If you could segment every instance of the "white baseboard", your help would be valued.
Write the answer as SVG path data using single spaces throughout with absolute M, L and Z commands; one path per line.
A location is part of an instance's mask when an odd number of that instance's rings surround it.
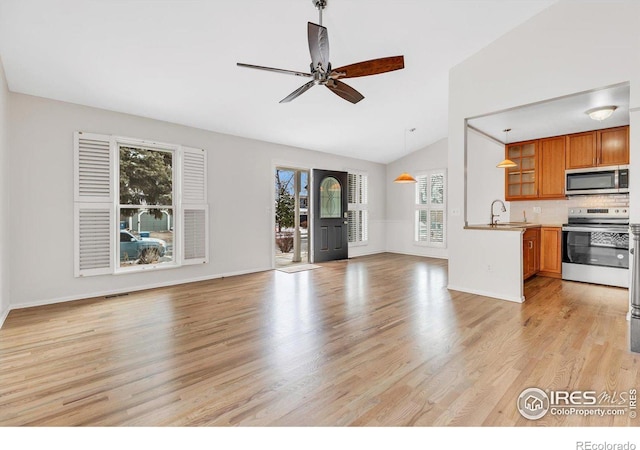
M 526 299 L 523 297 L 512 297 L 502 296 L 495 293 L 462 287 L 452 285 L 448 285 L 446 289 L 451 290 L 487 297 L 518 303 L 523 303 Z
M 1 313 L 0 314 L 0 329 L 1 329 L 11 309 L 12 308 L 7 308 L 6 310 Z
M 401 251 L 393 250 L 387 250 L 386 253 L 389 253 L 403 255 L 415 256 L 427 258 L 439 259 L 448 260 L 448 256 L 436 255 L 425 255 L 424 253 L 412 252 Z
M 46 299 L 13 306 L 10 307 L 6 314 L 11 310 L 41 306 L 78 300 L 115 295 L 164 287 L 168 287 L 197 282 L 248 274 L 272 270 L 271 268 L 257 268 L 255 269 L 219 274 L 205 276 L 174 281 L 163 282 L 118 289 L 97 292 L 93 292 L 89 294 L 81 294 L 50 299 Z

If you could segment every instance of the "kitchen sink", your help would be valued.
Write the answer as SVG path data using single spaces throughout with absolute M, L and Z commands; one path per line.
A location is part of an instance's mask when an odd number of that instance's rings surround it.
M 499 227 L 522 227 L 530 225 L 533 225 L 529 222 L 498 222 L 498 223 L 491 225 L 491 224 L 488 226 Z

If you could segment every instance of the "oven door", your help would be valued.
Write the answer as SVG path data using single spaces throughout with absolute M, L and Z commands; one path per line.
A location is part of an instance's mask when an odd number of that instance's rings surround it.
M 600 227 L 573 225 L 564 225 L 563 230 L 563 263 L 626 269 L 629 269 L 629 232 L 628 227 L 604 226 Z

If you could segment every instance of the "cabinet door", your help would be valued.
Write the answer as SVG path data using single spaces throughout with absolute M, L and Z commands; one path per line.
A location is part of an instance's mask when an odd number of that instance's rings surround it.
M 539 198 L 565 198 L 565 144 L 566 140 L 565 136 L 561 136 L 541 140 L 538 150 L 539 154 Z
M 540 269 L 540 229 L 536 228 L 531 228 L 526 230 L 523 236 L 523 281 L 538 273 Z
M 540 271 L 545 275 L 554 276 L 553 274 L 560 275 L 562 271 L 561 258 L 562 240 L 561 228 L 557 227 L 547 227 L 541 228 L 540 251 Z
M 629 164 L 629 127 L 621 127 L 597 131 L 598 139 L 598 146 L 599 148 L 597 164 L 601 166 L 618 165 L 624 165 Z
M 532 199 L 537 198 L 537 189 L 538 189 L 536 172 L 538 163 L 537 160 L 537 141 L 528 141 L 519 143 L 509 144 L 506 148 L 506 157 L 516 163 L 516 167 L 506 169 L 505 174 L 505 197 L 507 201 L 517 200 Z
M 597 136 L 595 131 L 589 132 L 568 135 L 566 143 L 566 169 L 592 167 L 596 165 Z

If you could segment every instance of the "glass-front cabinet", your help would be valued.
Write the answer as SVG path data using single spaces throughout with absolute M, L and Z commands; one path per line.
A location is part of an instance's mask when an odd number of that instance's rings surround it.
M 519 142 L 506 145 L 506 158 L 516 163 L 516 166 L 506 169 L 505 174 L 505 186 L 506 200 L 509 201 L 536 198 L 538 185 L 537 149 L 538 141 Z

